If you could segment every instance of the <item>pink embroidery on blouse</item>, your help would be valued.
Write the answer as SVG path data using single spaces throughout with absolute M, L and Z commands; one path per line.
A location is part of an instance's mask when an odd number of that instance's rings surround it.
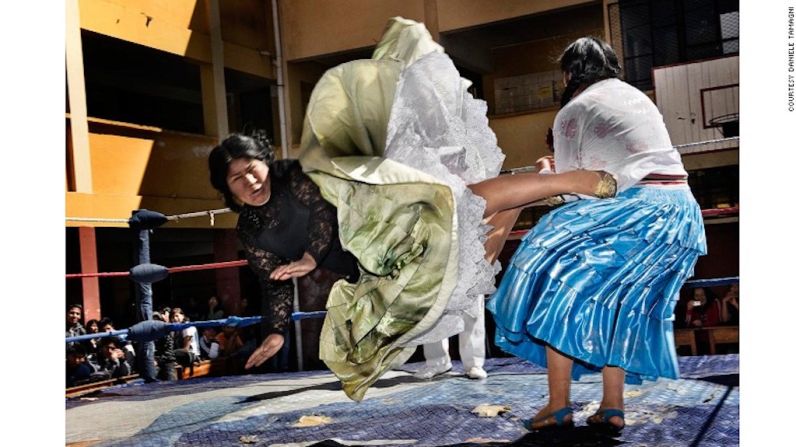
M 577 130 L 577 125 L 575 119 L 568 119 L 562 123 L 563 133 L 567 139 L 571 139 L 575 137 Z
M 609 133 L 612 127 L 606 122 L 600 119 L 595 125 L 593 129 L 595 136 L 601 139 L 605 138 Z

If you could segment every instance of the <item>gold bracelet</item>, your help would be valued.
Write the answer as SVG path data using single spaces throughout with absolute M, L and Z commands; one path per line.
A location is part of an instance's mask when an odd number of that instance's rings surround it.
M 615 178 L 610 174 L 606 172 L 598 172 L 601 178 L 598 184 L 595 192 L 595 196 L 599 198 L 611 198 L 616 196 L 617 190 L 617 183 Z

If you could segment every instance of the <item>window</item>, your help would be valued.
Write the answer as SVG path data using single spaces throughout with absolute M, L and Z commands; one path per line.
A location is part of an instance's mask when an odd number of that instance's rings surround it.
M 739 45 L 739 23 L 738 0 L 623 0 L 619 2 L 622 33 L 622 43 L 624 58 L 625 80 L 643 90 L 652 89 L 652 80 L 651 75 L 653 67 L 709 58 L 738 53 Z
M 87 108 L 90 117 L 158 127 L 166 129 L 200 134 L 204 133 L 200 73 L 199 66 L 181 57 L 129 42 L 84 30 L 82 36 Z
M 739 172 L 738 165 L 726 166 L 689 171 L 689 185 L 697 201 L 702 209 L 707 209 L 724 208 L 737 206 L 739 199 Z

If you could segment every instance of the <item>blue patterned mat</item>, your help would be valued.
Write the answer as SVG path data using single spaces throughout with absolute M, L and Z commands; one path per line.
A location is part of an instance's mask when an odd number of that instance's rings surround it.
M 139 383 L 110 388 L 88 399 L 66 401 L 67 443 L 86 442 L 98 446 L 183 446 L 354 445 L 402 445 L 425 446 L 462 445 L 613 445 L 617 442 L 588 431 L 585 427 L 553 438 L 526 433 L 519 420 L 529 418 L 545 404 L 547 387 L 544 369 L 513 358 L 488 359 L 485 369 L 491 374 L 485 381 L 473 381 L 463 377 L 459 363 L 447 374 L 430 381 L 419 381 L 401 371 L 379 381 L 360 404 L 346 399 L 334 377 L 325 371 L 285 374 L 251 375 L 150 384 Z M 626 387 L 626 428 L 619 442 L 627 445 L 664 446 L 730 446 L 739 444 L 738 423 L 739 410 L 738 355 L 680 358 L 681 380 L 660 380 Z M 588 375 L 571 386 L 576 425 L 581 426 L 597 408 L 601 393 L 600 375 Z M 479 417 L 470 411 L 482 404 L 509 406 L 511 410 L 496 417 Z M 301 427 L 299 422 L 313 415 L 320 425 Z M 409 372 L 419 368 L 421 364 L 409 364 L 402 369 Z M 103 426 L 114 427 L 110 433 Z

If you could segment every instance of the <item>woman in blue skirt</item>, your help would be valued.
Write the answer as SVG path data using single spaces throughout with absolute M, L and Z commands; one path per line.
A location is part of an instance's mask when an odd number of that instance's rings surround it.
M 603 372 L 603 397 L 599 410 L 586 421 L 618 435 L 624 426 L 623 383 L 640 383 L 641 379 L 678 378 L 678 369 L 672 331 L 673 311 L 682 284 L 692 273 L 697 257 L 707 253 L 701 212 L 690 191 L 679 153 L 672 145 L 659 110 L 644 93 L 618 79 L 620 68 L 615 52 L 601 40 L 587 36 L 570 44 L 559 59 L 566 83 L 561 108 L 554 121 L 554 167 L 558 173 L 581 169 L 606 171 L 616 177 L 618 192 L 615 198 L 571 197 L 567 204 L 549 213 L 527 234 L 511 260 L 498 289 L 487 304 L 497 323 L 496 343 L 502 350 L 548 368 L 549 403 L 525 425 L 532 430 L 573 425 L 569 396 L 571 380 L 589 372 Z

